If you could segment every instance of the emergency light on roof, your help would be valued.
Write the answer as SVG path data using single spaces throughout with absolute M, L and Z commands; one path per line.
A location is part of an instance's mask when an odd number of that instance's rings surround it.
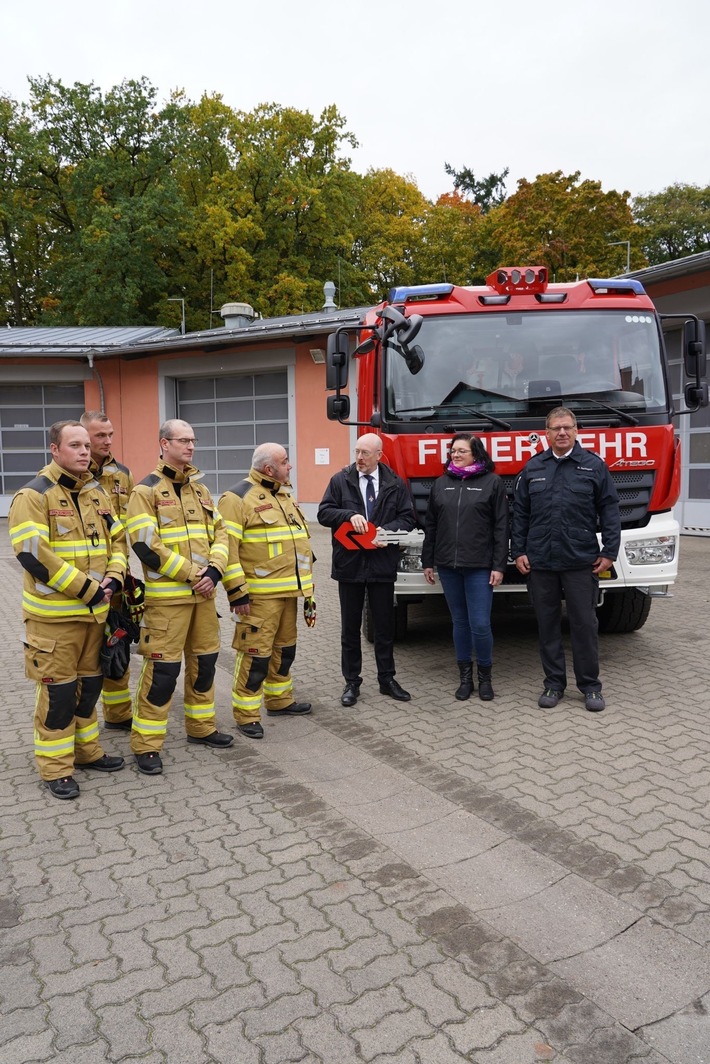
M 447 283 L 435 283 L 416 286 L 402 286 L 390 290 L 388 301 L 392 303 L 404 303 L 438 299 L 448 297 L 452 292 L 455 285 Z
M 503 295 L 543 293 L 546 289 L 548 281 L 548 272 L 546 267 L 540 266 L 501 268 L 490 274 L 486 280 L 487 285 Z
M 608 294 L 621 295 L 636 294 L 641 295 L 645 294 L 645 290 L 641 282 L 632 278 L 627 278 L 623 279 L 588 279 L 587 283 L 596 294 Z

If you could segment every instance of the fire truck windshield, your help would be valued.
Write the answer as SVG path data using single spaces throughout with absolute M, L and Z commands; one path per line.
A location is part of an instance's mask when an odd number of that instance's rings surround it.
M 502 420 L 509 423 L 528 416 L 539 416 L 541 403 L 557 398 L 582 416 L 620 414 L 623 421 L 631 422 L 641 414 L 668 410 L 658 329 L 655 316 L 647 311 L 634 313 L 626 310 L 570 311 L 547 310 L 535 312 L 426 315 L 416 341 L 425 356 L 422 370 L 412 375 L 394 336 L 385 349 L 385 418 L 387 422 L 430 421 L 457 422 Z

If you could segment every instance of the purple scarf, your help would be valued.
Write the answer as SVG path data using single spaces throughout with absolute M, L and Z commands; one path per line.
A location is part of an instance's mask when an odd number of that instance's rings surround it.
M 477 475 L 485 469 L 485 461 L 478 461 L 465 467 L 456 466 L 451 459 L 446 468 L 451 475 L 464 479 Z

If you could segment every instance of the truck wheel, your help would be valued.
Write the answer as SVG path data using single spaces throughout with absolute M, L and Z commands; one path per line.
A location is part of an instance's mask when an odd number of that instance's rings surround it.
M 635 588 L 630 588 L 623 591 L 610 592 L 606 594 L 604 601 L 597 610 L 600 631 L 611 634 L 621 634 L 636 631 L 643 627 L 649 615 L 652 600 L 649 596 Z
M 401 603 L 395 604 L 394 625 L 396 641 L 402 641 L 406 638 L 408 623 L 408 617 L 407 604 Z M 366 594 L 363 611 L 362 628 L 362 632 L 366 640 L 370 643 L 374 643 L 374 629 L 371 610 L 368 597 Z

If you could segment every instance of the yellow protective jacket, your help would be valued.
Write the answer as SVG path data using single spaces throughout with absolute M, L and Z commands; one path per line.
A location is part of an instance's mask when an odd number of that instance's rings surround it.
M 206 569 L 216 584 L 224 573 L 227 563 L 227 534 L 222 519 L 206 486 L 198 483 L 202 475 L 193 465 L 180 472 L 160 460 L 155 471 L 135 486 L 128 503 L 126 526 L 132 548 L 142 563 L 146 588 L 146 605 L 155 604 L 172 605 L 189 601 L 195 596 L 191 586 L 199 579 L 200 572 Z
M 126 511 L 129 497 L 134 487 L 134 481 L 130 470 L 124 465 L 116 460 L 113 455 L 109 455 L 100 466 L 92 459 L 89 468 L 109 496 L 114 513 L 125 524 Z
M 252 468 L 247 478 L 223 494 L 218 505 L 229 535 L 229 560 L 224 579 L 224 585 L 231 605 L 247 601 L 248 596 L 272 595 L 286 597 L 311 595 L 313 591 L 312 554 L 307 523 L 288 486 L 272 480 Z
M 110 605 L 96 603 L 104 596 L 99 584 L 106 577 L 114 579 L 120 589 L 126 570 L 126 536 L 122 523 L 113 514 L 110 499 L 89 471 L 79 477 L 68 473 L 53 461 L 40 471 L 36 478 L 17 492 L 12 501 L 9 517 L 10 538 L 17 557 L 24 569 L 23 618 L 52 622 L 75 620 L 104 622 Z

